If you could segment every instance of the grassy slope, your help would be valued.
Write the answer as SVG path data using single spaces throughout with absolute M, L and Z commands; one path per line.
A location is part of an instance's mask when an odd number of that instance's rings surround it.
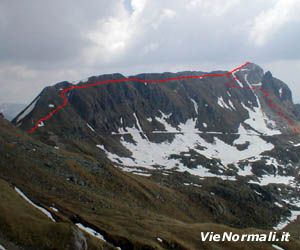
M 271 245 L 262 243 L 258 245 L 236 243 L 204 244 L 200 242 L 200 232 L 208 230 L 217 231 L 231 231 L 244 232 L 248 230 L 239 230 L 211 223 L 214 219 L 212 212 L 200 200 L 193 200 L 189 195 L 142 177 L 122 172 L 111 166 L 106 165 L 87 156 L 81 156 L 60 150 L 56 151 L 52 148 L 33 140 L 20 131 L 18 136 L 9 123 L 2 122 L 0 133 L 0 145 L 3 152 L 0 157 L 0 177 L 24 190 L 31 199 L 48 207 L 54 204 L 60 211 L 57 216 L 60 223 L 52 223 L 37 211 L 31 208 L 16 196 L 10 188 L 5 184 L 9 194 L 14 198 L 3 205 L 2 220 L 11 220 L 9 224 L 4 224 L 10 231 L 4 228 L 0 231 L 7 232 L 7 236 L 13 241 L 31 245 L 36 243 L 31 239 L 39 238 L 45 244 L 52 244 L 59 249 L 62 244 L 69 244 L 72 235 L 71 222 L 82 222 L 87 224 L 100 232 L 111 242 L 123 249 L 242 249 L 271 249 Z M 22 217 L 15 217 L 15 214 L 27 214 L 26 209 L 33 210 L 37 217 L 36 227 L 31 227 L 30 218 L 26 220 Z M 293 242 L 284 249 L 299 249 L 299 243 Z M 51 240 L 54 234 L 59 232 L 64 231 L 60 240 Z M 14 202 L 19 202 L 20 211 L 11 212 Z M 21 229 L 13 228 L 13 224 L 19 224 Z M 164 242 L 159 244 L 157 237 L 163 238 Z M 92 239 L 90 245 L 95 247 Z M 201 191 L 204 196 L 205 190 Z
M 0 230 L 6 239 L 6 244 L 2 243 L 3 246 L 9 246 L 8 242 L 14 242 L 21 247 L 32 249 L 74 249 L 75 234 L 77 230 L 72 223 L 60 221 L 62 222 L 53 223 L 49 218 L 31 205 L 17 194 L 13 188 L 6 182 L 0 179 Z M 87 236 L 90 249 L 109 249 L 110 247 L 105 243 Z

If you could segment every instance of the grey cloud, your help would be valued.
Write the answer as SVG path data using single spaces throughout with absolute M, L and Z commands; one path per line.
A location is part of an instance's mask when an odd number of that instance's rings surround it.
M 257 23 L 256 30 L 260 30 L 260 22 L 265 20 L 263 14 L 268 13 L 268 18 L 272 17 L 275 4 L 281 0 L 252 1 L 226 0 L 225 7 L 221 8 L 225 0 L 202 0 L 190 7 L 191 1 L 185 0 L 117 0 L 113 1 L 97 0 L 84 1 L 60 0 L 47 1 L 35 0 L 20 1 L 2 0 L 0 4 L 0 101 L 29 101 L 43 86 L 64 80 L 76 80 L 90 75 L 114 72 L 129 74 L 141 71 L 167 71 L 185 69 L 214 69 L 232 67 L 247 61 L 252 61 L 275 70 L 275 75 L 281 76 L 291 83 L 294 93 L 300 90 L 291 78 L 300 78 L 298 71 L 292 71 L 292 62 L 300 62 L 300 20 L 294 18 L 291 22 L 285 22 L 275 31 L 265 28 L 265 32 L 274 32 L 266 37 L 265 42 L 259 47 L 251 35 L 253 25 Z M 256 33 L 256 38 L 264 34 Z M 296 96 L 296 100 L 300 101 L 300 97 Z M 277 61 L 281 61 L 280 68 Z M 10 86 L 5 85 L 9 82 Z
M 82 1 L 72 1 L 68 0 L 62 1 L 57 0 L 51 1 L 30 0 L 26 1 L 16 1 L 12 0 L 8 1 L 4 0 L 0 5 L 2 16 L 0 28 L 0 60 L 8 62 L 25 63 L 44 63 L 65 61 L 78 58 L 83 48 L 89 45 L 89 41 L 85 38 L 84 34 L 87 29 L 92 26 L 97 18 L 105 16 L 109 12 L 112 4 L 107 4 L 107 1 L 89 1 L 89 3 Z

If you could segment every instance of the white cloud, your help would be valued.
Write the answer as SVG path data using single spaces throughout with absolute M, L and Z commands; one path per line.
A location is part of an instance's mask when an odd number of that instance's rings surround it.
M 231 0 L 116 0 L 109 1 L 99 0 L 90 0 L 88 5 L 77 1 L 66 1 L 62 7 L 60 0 L 47 1 L 29 0 L 22 4 L 11 1 L 0 1 L 0 102 L 9 99 L 20 99 L 28 100 L 44 86 L 63 80 L 78 80 L 89 76 L 115 72 L 119 72 L 126 75 L 134 73 L 189 70 L 200 70 L 227 69 L 246 61 L 251 61 L 261 64 L 271 64 L 278 60 L 295 61 L 300 59 L 300 25 L 297 24 L 300 0 L 253 0 L 249 1 Z M 292 78 L 298 79 L 296 73 L 287 68 L 291 63 L 280 63 L 284 71 L 289 72 Z M 16 92 L 12 95 L 8 94 L 14 87 Z M 10 83 L 3 87 L 1 83 Z
M 119 58 L 123 56 L 123 54 L 130 45 L 133 39 L 134 35 L 139 33 L 139 30 L 142 24 L 141 19 L 141 15 L 147 3 L 147 0 L 131 0 L 132 13 L 129 13 L 124 5 L 124 1 L 121 1 L 121 4 L 118 9 L 114 16 L 98 20 L 95 28 L 88 32 L 87 37 L 92 41 L 93 45 L 89 48 L 85 49 L 84 54 L 88 62 L 92 64 L 96 62 L 100 59 L 104 63 L 110 63 Z
M 143 11 L 146 5 L 148 0 L 131 0 L 131 4 L 133 9 L 136 14 L 137 14 Z
M 117 54 L 121 54 L 126 47 L 129 41 L 131 36 L 131 32 L 129 29 L 129 22 L 124 19 L 109 18 L 104 20 L 98 21 L 98 26 L 96 29 L 89 32 L 87 37 L 93 42 L 93 46 L 88 49 L 88 57 L 93 60 L 99 56 L 101 56 L 101 60 L 105 59 L 106 60 Z
M 144 39 L 143 35 L 144 31 L 150 32 L 148 26 L 157 29 L 164 21 L 172 19 L 176 16 L 176 11 L 168 8 L 156 9 L 157 5 L 152 5 L 150 11 L 146 8 L 149 0 L 131 0 L 132 11 L 128 12 L 128 8 L 124 5 L 124 1 L 122 1 L 118 11 L 112 16 L 98 20 L 95 28 L 88 32 L 87 36 L 92 42 L 93 45 L 84 50 L 84 56 L 87 62 L 91 64 L 97 63 L 100 60 L 102 64 L 109 63 L 107 64 L 113 63 L 123 58 L 130 48 L 139 41 Z M 144 54 L 146 54 L 157 49 L 159 44 L 156 40 L 144 45 Z
M 162 15 L 160 15 L 164 18 L 172 18 L 176 16 L 176 11 L 169 9 L 165 9 L 162 11 Z
M 236 5 L 241 1 L 239 0 L 225 0 L 227 1 L 221 0 L 192 0 L 187 4 L 187 8 L 190 10 L 196 10 L 201 12 L 201 14 L 208 15 L 220 16 L 224 14 L 231 8 Z
M 153 42 L 154 43 L 147 44 L 144 49 L 144 54 L 147 54 L 152 52 L 158 49 L 159 47 L 159 43 Z
M 299 17 L 300 10 L 300 0 L 277 0 L 273 7 L 267 10 L 262 12 L 255 18 L 251 28 L 250 35 L 251 40 L 258 46 L 262 46 L 266 44 L 269 40 L 287 24 L 293 22 L 300 22 L 300 15 Z
M 156 29 L 166 20 L 174 18 L 177 14 L 176 11 L 175 11 L 171 9 L 163 9 L 159 14 L 158 12 L 158 17 L 153 20 L 152 25 L 153 28 Z
M 9 65 L 4 65 L 0 67 L 0 76 L 4 79 L 8 77 L 14 76 L 16 79 L 20 80 L 29 79 L 33 79 L 37 76 L 37 72 L 36 71 L 26 67 L 27 66 L 19 65 L 15 65 L 7 66 Z

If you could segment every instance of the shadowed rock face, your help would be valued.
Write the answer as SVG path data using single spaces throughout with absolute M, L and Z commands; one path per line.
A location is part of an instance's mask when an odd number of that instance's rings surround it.
M 264 103 L 261 93 L 246 88 L 262 81 L 262 86 L 274 95 L 273 100 L 290 109 L 292 108 L 291 92 L 284 83 L 276 79 L 268 72 L 264 75 L 263 70 L 255 64 L 250 64 L 234 74 L 240 79 L 240 88 L 234 88 L 228 87 L 228 83 L 238 85 L 234 80 L 226 77 L 212 77 L 201 79 L 191 79 L 155 84 L 146 84 L 134 82 L 113 83 L 84 89 L 74 89 L 68 93 L 68 105 L 49 120 L 45 122 L 45 126 L 38 130 L 38 134 L 46 134 L 52 132 L 62 137 L 89 136 L 86 132 L 86 123 L 90 125 L 100 134 L 104 136 L 109 135 L 127 127 L 138 127 L 145 133 L 150 133 L 156 130 L 166 130 L 161 122 L 157 118 L 166 118 L 166 122 L 176 128 L 190 119 L 196 120 L 195 128 L 202 131 L 225 132 L 231 133 L 238 131 L 239 125 L 250 116 L 244 106 L 249 108 L 258 107 L 258 101 Z M 73 85 L 67 82 L 63 82 L 53 86 L 45 88 L 34 103 L 34 107 L 28 115 L 20 114 L 12 122 L 24 130 L 30 129 L 36 121 L 45 116 L 63 102 L 59 95 L 60 90 Z M 186 75 L 202 75 L 204 72 L 183 72 L 179 73 L 145 74 L 134 76 L 142 79 L 162 79 Z M 87 82 L 79 82 L 78 85 L 85 85 L 109 79 L 119 79 L 125 77 L 119 74 L 90 77 Z M 268 113 L 267 109 L 263 111 Z
M 264 73 L 260 67 L 251 63 L 229 76 L 209 77 L 198 79 L 191 79 L 175 80 L 162 83 L 151 83 L 130 81 L 111 83 L 80 89 L 74 89 L 66 93 L 68 104 L 47 121 L 43 122 L 34 135 L 48 144 L 65 148 L 71 150 L 77 150 L 78 141 L 83 141 L 87 147 L 92 148 L 92 154 L 96 156 L 102 151 L 111 161 L 122 166 L 176 168 L 185 171 L 203 164 L 210 172 L 223 171 L 218 165 L 225 167 L 229 164 L 239 164 L 251 157 L 259 158 L 259 154 L 269 151 L 277 146 L 262 136 L 273 136 L 277 134 L 290 134 L 292 130 L 291 121 L 297 124 L 297 118 L 296 107 L 293 103 L 290 90 L 285 83 L 273 77 L 270 72 Z M 14 124 L 25 130 L 30 129 L 37 121 L 62 104 L 61 91 L 74 85 L 68 82 L 62 82 L 50 87 L 45 88 L 37 98 L 19 115 L 13 120 Z M 204 72 L 181 72 L 179 73 L 145 74 L 129 77 L 148 80 L 158 80 L 182 76 L 193 75 L 202 76 Z M 87 81 L 78 82 L 76 86 L 84 86 L 108 80 L 124 79 L 123 75 L 117 74 L 90 77 Z M 270 101 L 279 108 L 283 115 L 279 116 L 277 111 L 268 106 Z M 227 72 L 217 71 L 213 74 L 226 74 Z M 216 163 L 212 164 L 210 159 L 214 159 Z M 232 156 L 228 155 L 228 151 L 232 152 Z M 96 149 L 96 145 L 101 145 Z
M 66 94 L 68 104 L 50 119 L 44 122 L 34 135 L 50 145 L 59 145 L 70 150 L 76 150 L 73 144 L 82 141 L 93 150 L 93 155 L 97 156 L 99 152 L 105 153 L 109 160 L 124 166 L 147 167 L 178 168 L 184 171 L 188 168 L 197 168 L 201 163 L 214 172 L 221 169 L 211 169 L 217 164 L 208 164 L 209 159 L 214 159 L 225 168 L 229 163 L 237 164 L 251 157 L 258 157 L 261 153 L 276 149 L 276 144 L 263 136 L 273 137 L 279 134 L 291 134 L 298 123 L 296 108 L 292 101 L 291 92 L 285 83 L 273 77 L 270 72 L 264 73 L 260 67 L 254 64 L 248 64 L 243 68 L 233 73 L 231 77 L 210 77 L 199 79 L 190 79 L 176 80 L 163 83 L 148 83 L 129 81 L 117 83 L 112 83 L 81 89 L 73 89 Z M 12 122 L 24 130 L 30 129 L 37 121 L 62 104 L 60 91 L 74 85 L 67 82 L 62 82 L 54 86 L 45 88 L 37 98 Z M 148 80 L 164 79 L 190 75 L 203 75 L 203 72 L 182 72 L 178 73 L 142 74 L 132 77 Z M 91 77 L 85 82 L 80 82 L 75 86 L 84 86 L 107 80 L 113 80 L 125 78 L 118 74 Z M 224 74 L 227 72 L 217 71 L 211 73 Z M 101 146 L 95 151 L 96 144 Z M 269 106 L 271 100 L 273 107 Z M 233 155 L 228 155 L 228 150 Z
M 292 95 L 292 93 L 288 86 L 283 82 L 281 80 L 277 79 L 272 76 L 271 72 L 267 71 L 263 78 L 263 82 L 266 83 L 263 85 L 265 89 L 266 89 L 271 93 L 272 93 L 279 99 L 283 102 L 289 104 L 293 104 Z
M 295 104 L 295 108 L 294 112 L 296 116 L 300 119 L 300 104 Z
M 62 129 L 67 127 L 73 136 L 75 130 L 83 134 L 87 122 L 100 134 L 116 132 L 121 128 L 136 126 L 136 117 L 138 118 L 141 128 L 145 133 L 163 129 L 162 124 L 156 121 L 154 117 L 161 117 L 163 113 L 168 115 L 167 122 L 176 127 L 190 119 L 197 119 L 196 128 L 206 131 L 236 132 L 240 123 L 246 119 L 248 115 L 246 110 L 242 107 L 241 102 L 249 107 L 257 105 L 256 95 L 250 90 L 244 90 L 233 89 L 226 86 L 229 80 L 225 77 L 212 77 L 203 79 L 192 79 L 156 84 L 145 84 L 133 82 L 115 83 L 84 89 L 76 89 L 68 92 L 68 106 L 46 122 L 47 126 L 46 133 L 55 129 L 57 134 Z M 46 115 L 55 107 L 59 106 L 63 102 L 59 96 L 59 90 L 71 86 L 71 83 L 64 82 L 43 90 L 32 111 L 28 116 L 21 115 L 12 121 L 26 131 L 31 128 L 33 122 Z M 181 72 L 183 73 L 144 74 L 136 76 L 141 79 L 162 79 L 186 75 L 202 75 L 202 72 Z M 257 66 L 251 63 L 247 68 L 249 83 L 257 83 L 263 79 L 263 70 Z M 84 85 L 109 79 L 119 79 L 125 77 L 119 74 L 90 77 L 87 82 L 78 83 Z M 237 73 L 244 80 L 246 70 Z M 61 136 L 65 136 L 68 131 L 64 130 Z M 244 86 L 248 84 L 243 80 Z M 202 123 L 208 124 L 206 128 Z

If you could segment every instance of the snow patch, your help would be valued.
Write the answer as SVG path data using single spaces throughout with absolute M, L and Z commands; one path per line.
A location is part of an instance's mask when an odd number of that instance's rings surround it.
M 158 111 L 161 113 L 161 117 L 155 117 L 155 121 L 156 120 L 163 125 L 166 131 L 169 132 L 178 132 L 178 130 L 172 126 L 167 122 L 167 120 L 172 114 L 173 113 L 168 114 L 164 114 L 162 111 Z
M 39 210 L 43 213 L 51 220 L 54 222 L 55 222 L 55 221 L 50 212 L 42 207 L 39 206 L 33 203 L 21 190 L 16 187 L 14 188 L 17 193 L 25 200 L 30 204 Z
M 190 99 L 192 102 L 193 103 L 196 114 L 198 114 L 198 104 L 197 103 L 194 99 L 190 98 Z
M 272 123 L 273 121 L 270 120 L 263 112 L 261 108 L 261 105 L 258 98 L 256 97 L 258 105 L 258 107 L 253 107 L 253 110 L 247 107 L 242 103 L 241 103 L 244 109 L 248 110 L 249 118 L 243 122 L 245 122 L 247 124 L 257 131 L 263 134 L 271 136 L 280 134 L 282 133 L 278 130 L 269 128 L 267 126 L 268 123 Z
M 261 84 L 263 83 L 259 82 L 255 84 L 252 84 L 252 86 L 259 87 L 263 85 Z
M 209 159 L 216 158 L 221 160 L 223 164 L 236 163 L 241 160 L 262 154 L 262 152 L 273 149 L 274 145 L 265 141 L 256 134 L 251 134 L 241 125 L 238 133 L 240 137 L 234 141 L 234 145 L 230 145 L 215 137 L 213 143 L 209 143 L 198 134 L 203 133 L 196 128 L 196 121 L 192 119 L 188 119 L 185 123 L 178 124 L 178 130 L 167 123 L 165 119 L 167 115 L 163 114 L 160 120 L 169 131 L 159 131 L 162 133 L 176 132 L 172 141 L 166 141 L 159 143 L 148 141 L 144 138 L 136 127 L 127 127 L 126 129 L 131 136 L 134 143 L 126 141 L 122 136 L 120 140 L 121 144 L 132 153 L 131 157 L 121 157 L 106 150 L 103 146 L 96 145 L 103 150 L 111 161 L 124 167 L 143 167 L 147 169 L 155 169 L 158 165 L 168 169 L 174 169 L 181 172 L 186 171 L 202 177 L 217 177 L 227 179 L 234 179 L 234 177 L 228 177 L 210 173 L 206 168 L 200 165 L 193 169 L 187 168 L 179 159 L 175 159 L 170 156 L 175 155 L 180 155 L 188 152 L 192 149 L 197 153 L 204 156 Z M 247 149 L 239 151 L 236 145 L 245 143 L 250 142 Z M 246 175 L 250 174 L 250 168 L 246 168 L 240 172 Z M 222 132 L 210 132 L 211 134 L 218 133 L 222 134 Z
M 105 149 L 103 145 L 98 145 L 100 144 L 97 145 L 95 146 L 105 151 Z
M 300 217 L 300 202 L 299 200 L 295 201 L 291 201 L 291 202 L 284 200 L 283 201 L 285 202 L 290 205 L 291 205 L 295 206 L 299 208 L 299 210 L 291 210 L 291 216 L 280 221 L 274 228 L 276 230 L 281 230 L 287 226 L 287 225 L 296 220 L 299 215 Z
M 283 88 L 280 88 L 279 90 L 279 94 L 280 98 L 282 98 Z
M 283 205 L 277 202 L 276 202 L 273 204 L 281 208 L 283 207 Z
M 40 123 L 39 121 L 38 127 L 44 127 L 45 125 L 43 121 L 41 121 Z
M 282 184 L 286 185 L 295 186 L 295 181 L 294 177 L 289 176 L 273 175 L 264 175 L 258 179 L 260 180 L 258 181 L 252 181 L 254 180 L 249 181 L 249 183 L 258 184 L 262 186 L 265 186 L 269 184 Z
M 238 174 L 240 176 L 248 176 L 253 175 L 252 171 L 252 167 L 249 165 L 245 166 L 244 165 L 244 169 L 239 169 Z
M 289 217 L 284 220 L 283 220 L 274 227 L 272 227 L 276 230 L 281 230 L 283 229 L 288 225 L 297 219 L 298 216 L 300 216 L 300 211 L 298 211 L 292 210 L 291 212 L 291 216 Z
M 137 127 L 141 134 L 142 133 L 146 139 L 147 140 L 149 140 L 147 136 L 144 132 L 141 126 L 138 118 L 136 114 L 137 113 L 132 114 L 134 115 L 136 122 Z
M 266 161 L 265 165 L 269 165 L 267 166 L 271 165 L 276 166 L 274 167 L 278 168 L 278 166 L 284 167 L 284 165 L 278 163 L 277 159 L 270 157 L 267 159 L 265 159 Z
M 286 249 L 282 248 L 275 244 L 272 244 L 272 247 L 275 249 L 280 250 L 284 250 Z
M 183 185 L 188 186 L 195 186 L 200 188 L 203 186 L 198 184 L 192 183 L 183 183 Z
M 245 81 L 250 88 L 251 88 L 251 85 L 248 80 L 248 74 L 245 74 Z
M 152 174 L 140 172 L 131 172 L 134 174 L 147 177 L 150 177 Z
M 249 158 L 253 156 L 259 155 L 263 152 L 274 148 L 274 144 L 268 143 L 258 136 L 248 134 L 246 130 L 241 124 L 239 130 L 240 137 L 236 140 L 234 142 L 234 147 L 217 138 L 214 138 L 214 144 L 207 143 L 205 140 L 201 141 L 199 145 L 206 147 L 204 150 L 195 150 L 202 154 L 208 158 L 216 158 L 221 160 L 224 164 L 236 163 L 241 160 Z M 246 150 L 238 150 L 235 145 L 240 144 L 246 143 L 248 141 L 250 142 Z
M 51 207 L 49 208 L 55 212 L 59 212 L 57 208 L 53 207 Z
M 85 226 L 80 223 L 76 223 L 76 226 L 83 231 L 89 234 L 94 237 L 106 242 L 105 238 L 98 232 L 94 230 L 91 228 Z
M 161 244 L 163 241 L 161 238 L 157 237 L 157 239 L 156 237 L 157 241 L 159 241 Z
M 262 193 L 258 192 L 259 191 L 254 190 L 255 193 L 260 196 L 263 197 Z
M 227 105 L 223 99 L 222 95 L 221 97 L 218 97 L 218 101 L 217 102 L 220 107 L 230 109 L 228 110 L 232 110 L 232 108 Z
M 95 132 L 94 128 L 89 124 L 87 123 L 88 128 L 92 131 Z
M 231 73 L 233 74 L 234 78 L 240 87 L 243 87 L 243 85 L 240 81 L 236 76 L 236 74 L 235 76 L 236 72 Z
M 132 114 L 134 115 L 136 122 L 137 127 L 139 131 L 143 133 L 143 131 L 140 124 L 138 119 L 136 115 L 136 113 Z
M 230 99 L 228 102 L 230 107 L 231 107 L 232 110 L 236 110 L 236 109 L 232 102 L 231 101 Z

